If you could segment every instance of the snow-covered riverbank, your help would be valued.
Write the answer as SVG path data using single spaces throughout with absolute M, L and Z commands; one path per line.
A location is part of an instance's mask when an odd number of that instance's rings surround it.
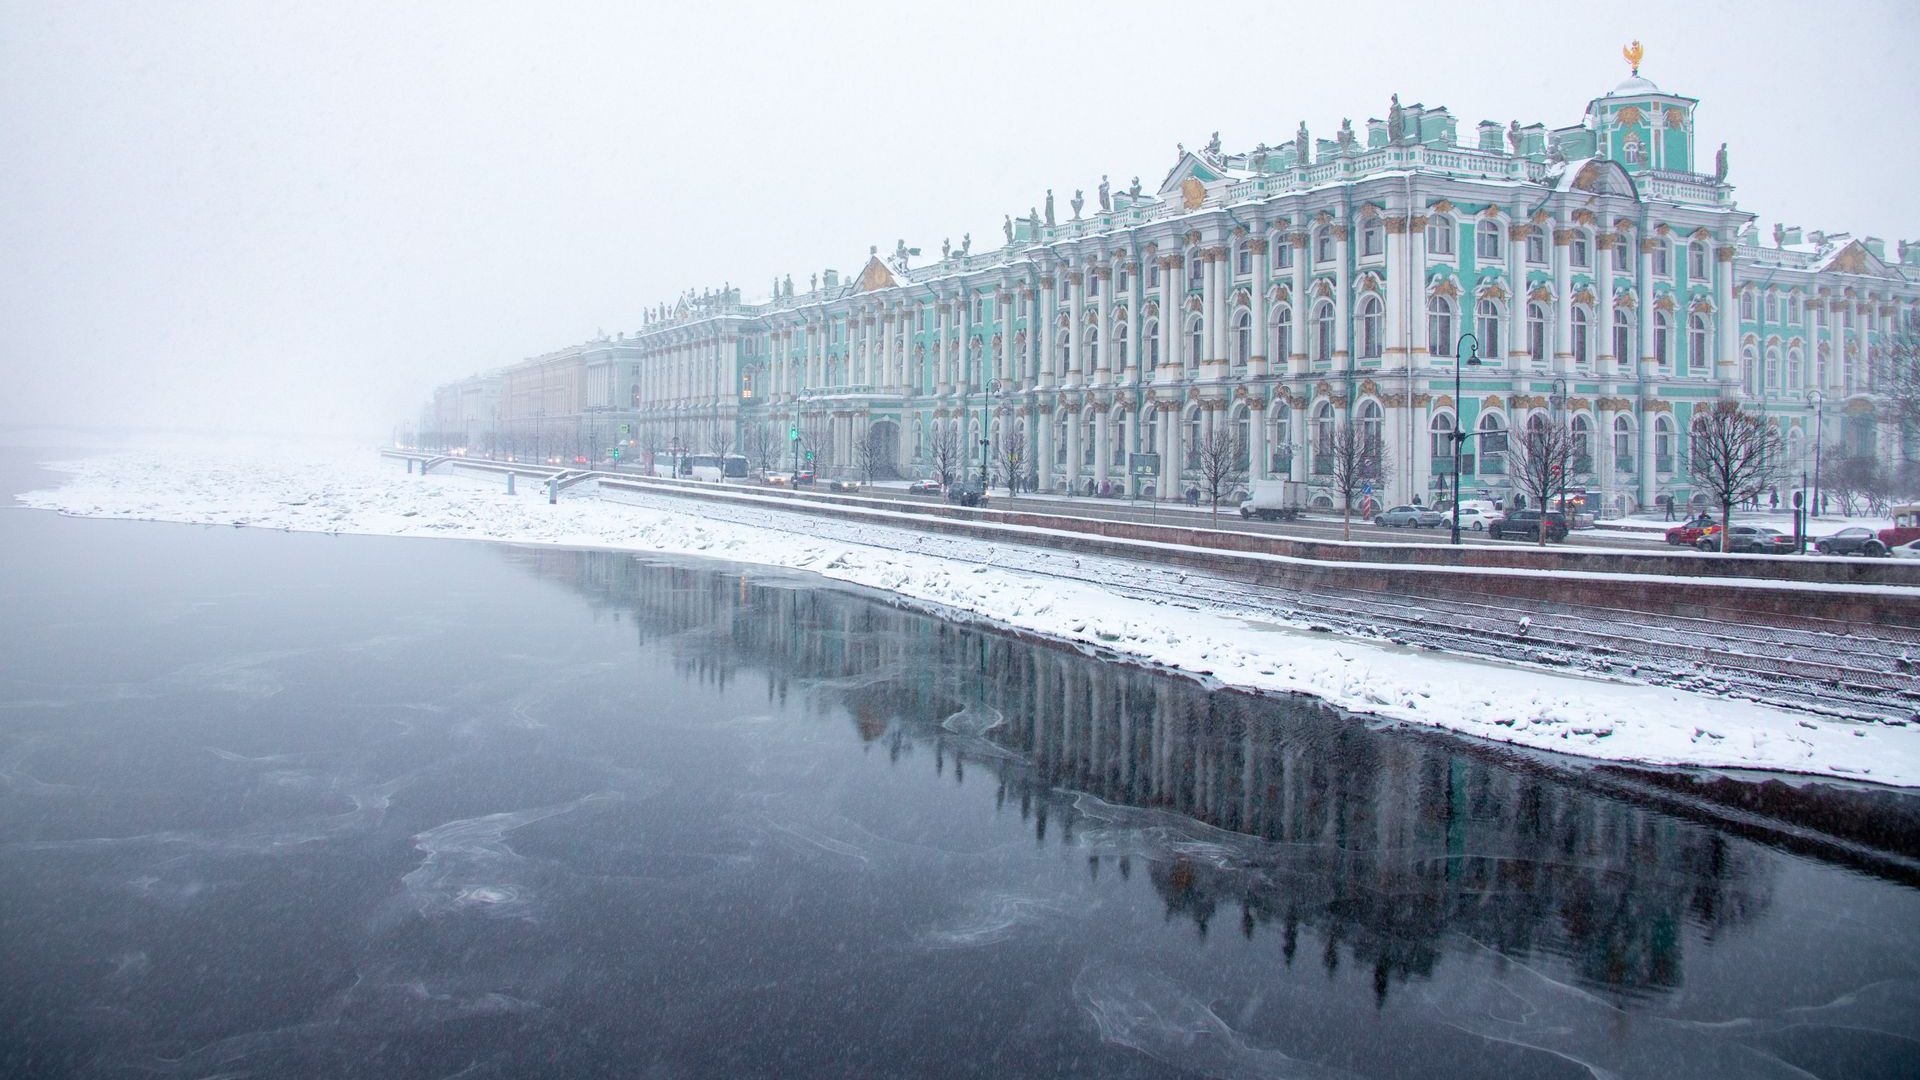
M 71 478 L 61 487 L 20 496 L 26 505 L 78 515 L 390 536 L 431 536 L 686 554 L 813 572 L 832 579 L 886 590 L 921 606 L 959 612 L 1049 638 L 1077 642 L 1259 691 L 1309 693 L 1350 709 L 1522 746 L 1612 760 L 1781 770 L 1920 786 L 1920 726 L 1856 725 L 1698 693 L 1410 651 L 1386 643 L 1315 633 L 1258 611 L 1188 608 L 1117 594 L 1103 584 L 1101 560 L 1081 559 L 1073 576 L 1022 570 L 1017 548 L 876 528 L 857 543 L 782 532 L 775 512 L 761 525 L 703 519 L 696 508 L 621 505 L 582 494 L 549 506 L 531 483 L 511 497 L 497 483 L 448 475 L 414 476 L 368 452 L 313 456 L 177 447 L 156 451 L 118 451 L 56 466 Z M 957 544 L 981 544 L 989 557 L 967 560 L 950 557 Z

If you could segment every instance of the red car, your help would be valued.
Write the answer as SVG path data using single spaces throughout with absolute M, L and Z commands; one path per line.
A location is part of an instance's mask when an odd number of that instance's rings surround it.
M 1667 543 L 1676 546 L 1697 546 L 1703 538 L 1715 535 L 1719 532 L 1719 525 L 1706 515 L 1702 514 L 1666 531 L 1665 538 Z

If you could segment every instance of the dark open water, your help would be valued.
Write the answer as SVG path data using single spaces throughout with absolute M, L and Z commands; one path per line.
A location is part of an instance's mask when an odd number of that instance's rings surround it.
M 0 525 L 0 1075 L 50 1076 L 1586 1076 L 1582 1063 L 1623 1076 L 1911 1076 L 1920 1065 L 1920 929 L 1914 798 L 1874 791 L 1567 767 L 1341 717 L 1308 702 L 1258 701 L 923 616 L 802 576 L 706 563 L 551 550 L 80 520 L 8 508 Z M 9 451 L 0 491 L 46 483 Z

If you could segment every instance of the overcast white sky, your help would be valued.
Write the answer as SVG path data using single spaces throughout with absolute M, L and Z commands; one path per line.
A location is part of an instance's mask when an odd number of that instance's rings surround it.
M 0 422 L 287 429 L 381 436 L 437 382 L 640 323 L 643 306 L 728 279 L 763 294 L 775 274 L 856 268 L 870 244 L 938 246 L 971 230 L 977 250 L 999 244 L 1001 214 L 1026 211 L 1052 185 L 1063 213 L 1074 187 L 1159 181 L 1178 141 L 1198 146 L 1217 128 L 1229 150 L 1289 138 L 1302 118 L 1317 136 L 1385 112 L 1389 94 L 1454 111 L 1465 137 L 1479 119 L 1567 124 L 1627 74 L 1619 46 L 1637 36 L 1647 49 L 1643 73 L 1667 89 L 1700 98 L 1699 138 L 1708 151 L 1725 140 L 1741 205 L 1770 222 L 1920 240 L 1916 203 L 1919 3 L 1878 2 L 1553 5 L 1044 3 L 726 5 L 293 3 L 0 3 Z

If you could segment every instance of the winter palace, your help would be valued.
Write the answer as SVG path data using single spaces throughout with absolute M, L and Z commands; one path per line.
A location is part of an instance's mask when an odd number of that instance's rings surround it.
M 1393 101 L 1385 117 L 1314 139 L 1302 124 L 1290 139 L 1229 153 L 1219 139 L 1181 150 L 1157 186 L 1100 184 L 1056 213 L 1053 195 L 1004 221 L 1001 246 L 976 252 L 970 237 L 923 260 L 905 244 L 871 249 L 859 272 L 782 279 L 755 302 L 730 285 L 649 309 L 639 332 L 600 338 L 441 388 L 422 420 L 422 440 L 521 454 L 653 455 L 669 448 L 767 450 L 776 468 L 796 459 L 795 432 L 824 476 L 852 471 L 857 441 L 878 437 L 881 475 L 929 476 L 935 444 L 957 436 L 973 472 L 1017 431 L 1029 478 L 1045 491 L 1171 495 L 1198 483 L 1193 450 L 1213 431 L 1240 435 L 1247 478 L 1294 478 L 1331 506 L 1329 445 L 1338 424 L 1358 424 L 1384 441 L 1380 495 L 1388 504 L 1449 495 L 1455 425 L 1479 432 L 1460 457 L 1461 486 L 1469 497 L 1506 495 L 1503 433 L 1530 423 L 1566 424 L 1575 438 L 1569 480 L 1599 514 L 1690 498 L 1684 436 L 1694 411 L 1731 395 L 1779 426 L 1796 465 L 1813 453 L 1913 455 L 1913 436 L 1884 421 L 1870 361 L 1914 315 L 1920 288 L 1920 246 L 1782 227 L 1764 237 L 1727 182 L 1726 151 L 1696 144 L 1696 102 L 1638 75 L 1634 75 L 1592 101 L 1573 126 L 1485 122 L 1463 134 L 1448 110 Z

